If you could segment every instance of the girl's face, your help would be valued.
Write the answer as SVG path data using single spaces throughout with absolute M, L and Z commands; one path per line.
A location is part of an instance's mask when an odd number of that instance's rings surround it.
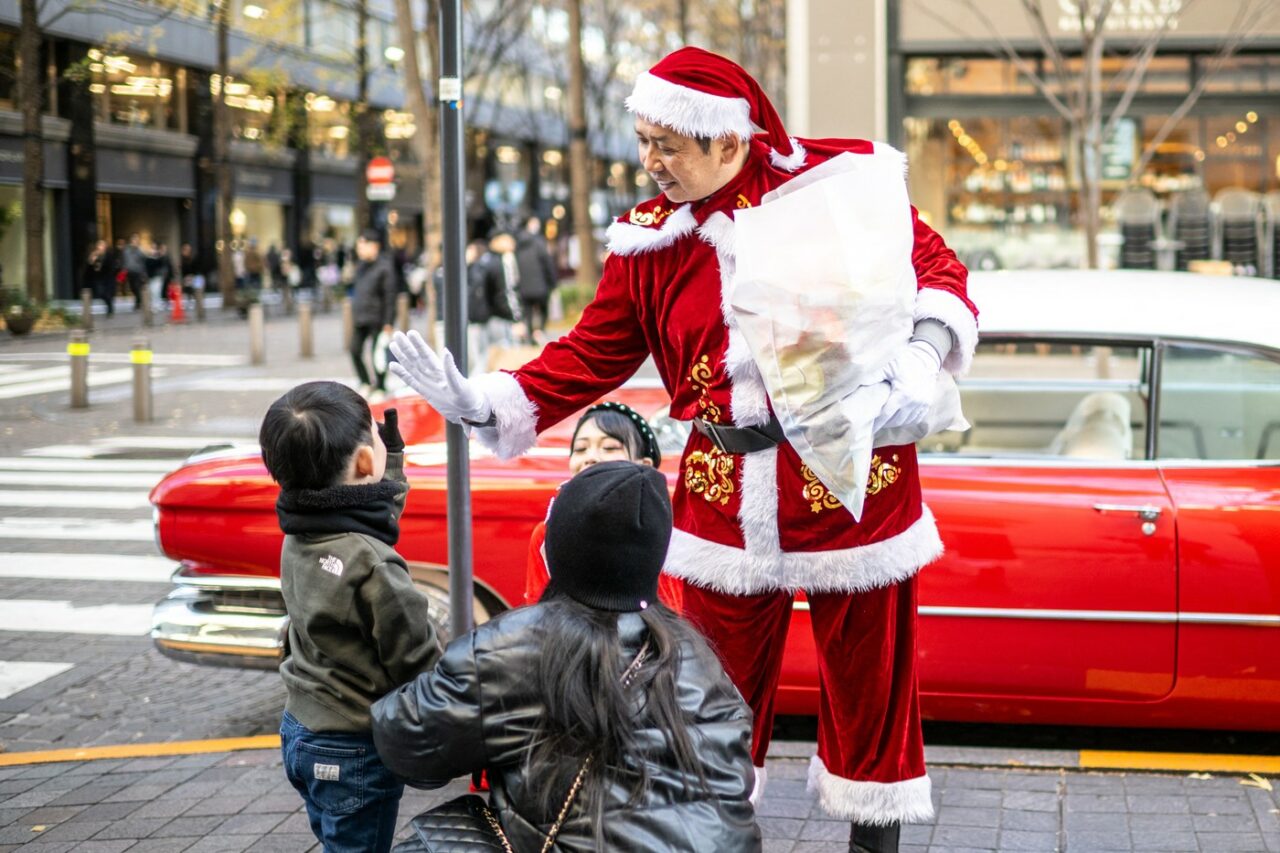
M 576 475 L 587 467 L 600 462 L 623 460 L 636 462 L 647 465 L 653 464 L 648 458 L 632 459 L 624 442 L 601 431 L 594 419 L 586 422 L 579 428 L 574 439 L 569 460 L 570 473 Z

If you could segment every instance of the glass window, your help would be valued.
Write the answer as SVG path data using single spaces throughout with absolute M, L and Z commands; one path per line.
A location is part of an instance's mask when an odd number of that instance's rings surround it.
M 1205 92 L 1280 92 L 1280 57 L 1273 55 L 1237 55 L 1226 60 L 1216 72 L 1209 78 L 1205 88 Z M 1199 59 L 1200 73 L 1206 73 L 1216 65 L 1216 60 L 1211 55 Z
M 1190 59 L 1184 55 L 1151 57 L 1138 91 L 1153 93 L 1184 93 L 1190 90 Z M 1104 90 L 1116 93 L 1123 92 L 1129 84 L 1134 66 L 1128 55 L 1104 56 L 1101 61 L 1101 73 Z M 1066 58 L 1064 62 L 1070 86 L 1077 86 L 1085 64 L 1080 56 Z M 1061 90 L 1060 80 L 1049 60 L 1043 64 L 1044 79 L 1055 90 Z
M 175 86 L 173 68 L 169 64 L 145 58 L 135 58 L 123 53 L 114 53 L 93 48 L 88 51 L 89 67 L 91 78 L 89 89 L 94 97 L 95 118 L 100 121 L 131 126 L 178 130 L 177 99 L 180 95 L 180 88 Z
M 921 442 L 922 450 L 985 457 L 1049 457 L 1112 462 L 1145 458 L 1148 355 L 1146 348 L 1062 343 L 983 343 L 978 347 L 971 371 L 960 383 L 963 412 L 972 425 L 966 432 L 946 432 Z
M 226 100 L 234 138 L 255 143 L 265 143 L 271 140 L 277 97 L 257 90 L 247 81 L 228 76 Z M 210 90 L 214 99 L 220 95 L 221 77 L 215 74 L 210 76 Z
M 343 101 L 338 101 L 326 95 L 308 92 L 305 97 L 309 146 L 313 150 L 333 158 L 347 158 L 350 154 L 351 116 L 351 103 Z
M 915 57 L 907 59 L 907 93 L 913 95 L 955 95 L 1029 93 L 1035 91 L 1033 85 L 1008 61 L 995 59 L 952 57 Z
M 1171 346 L 1166 350 L 1162 370 L 1160 405 L 1159 456 L 1166 459 L 1233 460 L 1280 460 L 1280 362 L 1260 355 L 1191 346 Z
M 317 52 L 328 56 L 351 60 L 355 57 L 358 24 L 355 11 L 338 4 L 330 2 L 316 2 L 311 6 L 309 35 L 310 46 Z
M 14 110 L 18 109 L 17 98 L 17 75 L 16 60 L 17 38 L 15 33 L 0 30 L 0 108 Z

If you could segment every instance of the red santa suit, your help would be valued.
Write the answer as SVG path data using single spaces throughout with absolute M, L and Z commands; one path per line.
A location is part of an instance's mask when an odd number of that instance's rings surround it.
M 861 823 L 880 824 L 926 820 L 932 816 L 929 781 L 924 765 L 916 683 L 916 572 L 943 552 L 934 519 L 922 500 L 914 445 L 880 447 L 875 450 L 862 518 L 857 521 L 810 471 L 789 442 L 747 454 L 726 454 L 695 429 L 685 447 L 674 497 L 674 530 L 665 571 L 685 581 L 684 613 L 707 634 L 755 715 L 754 762 L 762 771 L 773 719 L 773 700 L 795 591 L 806 592 L 820 659 L 821 689 L 818 748 L 810 768 L 810 785 L 829 814 Z M 792 177 L 843 151 L 904 162 L 903 155 L 888 146 L 857 140 L 797 140 L 778 137 L 776 116 L 751 103 L 751 121 L 770 132 L 753 137 L 745 167 L 727 185 L 700 202 L 672 203 L 662 195 L 638 205 L 610 226 L 607 259 L 595 298 L 572 331 L 518 371 L 486 375 L 479 380 L 493 406 L 497 428 L 478 430 L 479 437 L 503 458 L 523 453 L 542 431 L 622 384 L 651 354 L 671 400 L 670 416 L 741 427 L 766 424 L 772 416 L 769 397 L 728 303 L 734 268 L 734 215 Z M 951 331 L 954 345 L 943 359 L 943 368 L 960 374 L 970 361 L 977 337 L 976 311 L 965 295 L 966 271 L 939 236 L 913 212 L 916 319 L 937 319 Z M 662 109 L 691 90 L 694 108 L 728 100 L 655 77 L 644 76 L 628 106 L 650 120 L 689 134 L 678 122 L 664 121 Z M 658 104 L 648 113 L 632 104 L 645 88 Z

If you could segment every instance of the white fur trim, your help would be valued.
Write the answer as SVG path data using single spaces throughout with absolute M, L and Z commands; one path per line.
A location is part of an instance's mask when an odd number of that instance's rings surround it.
M 483 446 L 502 459 L 509 459 L 521 455 L 536 443 L 537 408 L 528 398 L 517 380 L 512 374 L 499 371 L 480 375 L 471 380 L 487 397 L 495 413 L 497 422 L 495 426 L 475 429 L 474 434 Z
M 778 449 L 774 447 L 741 456 L 740 501 L 738 517 L 745 547 L 743 551 L 731 550 L 759 563 L 777 563 L 782 557 L 778 520 L 778 485 L 777 481 Z
M 795 137 L 788 137 L 792 147 L 792 154 L 785 156 L 775 149 L 770 148 L 770 161 L 773 166 L 784 171 L 793 172 L 802 167 L 806 161 L 807 151 Z
M 725 355 L 725 366 L 732 383 L 731 398 L 731 421 L 738 426 L 752 426 L 761 425 L 769 421 L 768 397 L 761 375 L 739 326 L 731 305 L 733 284 L 736 267 L 735 249 L 736 227 L 733 219 L 723 212 L 716 212 L 698 230 L 698 237 L 716 250 L 721 279 L 721 307 L 723 320 L 728 330 L 728 343 Z
M 616 221 L 607 228 L 607 248 L 609 252 L 620 255 L 633 255 L 656 250 L 669 245 L 695 230 L 697 223 L 688 205 L 683 205 L 667 218 L 659 228 L 649 228 L 625 222 Z
M 857 592 L 888 586 L 906 579 L 942 554 L 943 548 L 934 517 L 927 507 L 923 505 L 921 517 L 903 532 L 882 541 L 840 550 L 758 553 L 712 542 L 679 529 L 673 531 L 664 571 L 700 586 L 735 595 L 750 595 L 775 590 L 818 592 Z M 750 497 L 745 484 L 742 496 L 744 509 Z M 741 516 L 745 536 L 749 523 L 744 512 Z M 744 457 L 764 456 L 766 451 Z M 772 499 L 777 500 L 776 484 Z M 744 466 L 744 482 L 748 474 Z
M 909 166 L 908 159 L 905 153 L 886 143 L 877 141 L 872 141 L 873 155 L 889 158 L 894 160 L 899 164 L 905 181 L 907 177 Z
M 642 72 L 637 79 L 632 93 L 625 101 L 626 109 L 646 120 L 673 130 L 685 136 L 719 139 L 732 133 L 743 139 L 750 139 L 754 131 L 750 115 L 750 106 L 746 98 L 718 96 L 673 83 L 648 72 Z
M 978 338 L 977 320 L 972 311 L 959 297 L 944 289 L 925 287 L 917 293 L 913 315 L 913 323 L 925 319 L 934 319 L 944 324 L 953 333 L 954 345 L 943 361 L 943 367 L 955 376 L 963 376 L 971 365 Z
M 753 807 L 758 807 L 763 795 L 767 781 L 767 767 L 754 767 L 754 780 L 752 790 L 749 797 L 749 801 Z
M 920 823 L 932 821 L 935 815 L 931 797 L 931 782 L 928 775 L 893 783 L 849 780 L 832 774 L 816 754 L 811 760 L 807 788 L 809 792 L 816 793 L 822 809 L 834 818 L 869 825 L 888 825 L 898 823 Z

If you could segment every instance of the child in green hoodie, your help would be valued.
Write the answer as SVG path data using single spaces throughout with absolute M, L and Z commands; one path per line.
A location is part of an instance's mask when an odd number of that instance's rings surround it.
M 281 585 L 289 617 L 288 656 L 280 667 L 288 695 L 280 731 L 286 775 L 305 801 L 313 832 L 328 852 L 390 850 L 403 788 L 381 761 L 371 739 L 370 706 L 377 698 L 433 666 L 442 652 L 426 598 L 413 586 L 405 561 L 394 551 L 408 488 L 403 472 L 403 447 L 394 409 L 386 410 L 384 423 L 376 423 L 364 398 L 346 386 L 328 381 L 301 384 L 271 404 L 259 435 L 265 466 L 281 487 L 276 510 L 285 537 L 281 557 Z

